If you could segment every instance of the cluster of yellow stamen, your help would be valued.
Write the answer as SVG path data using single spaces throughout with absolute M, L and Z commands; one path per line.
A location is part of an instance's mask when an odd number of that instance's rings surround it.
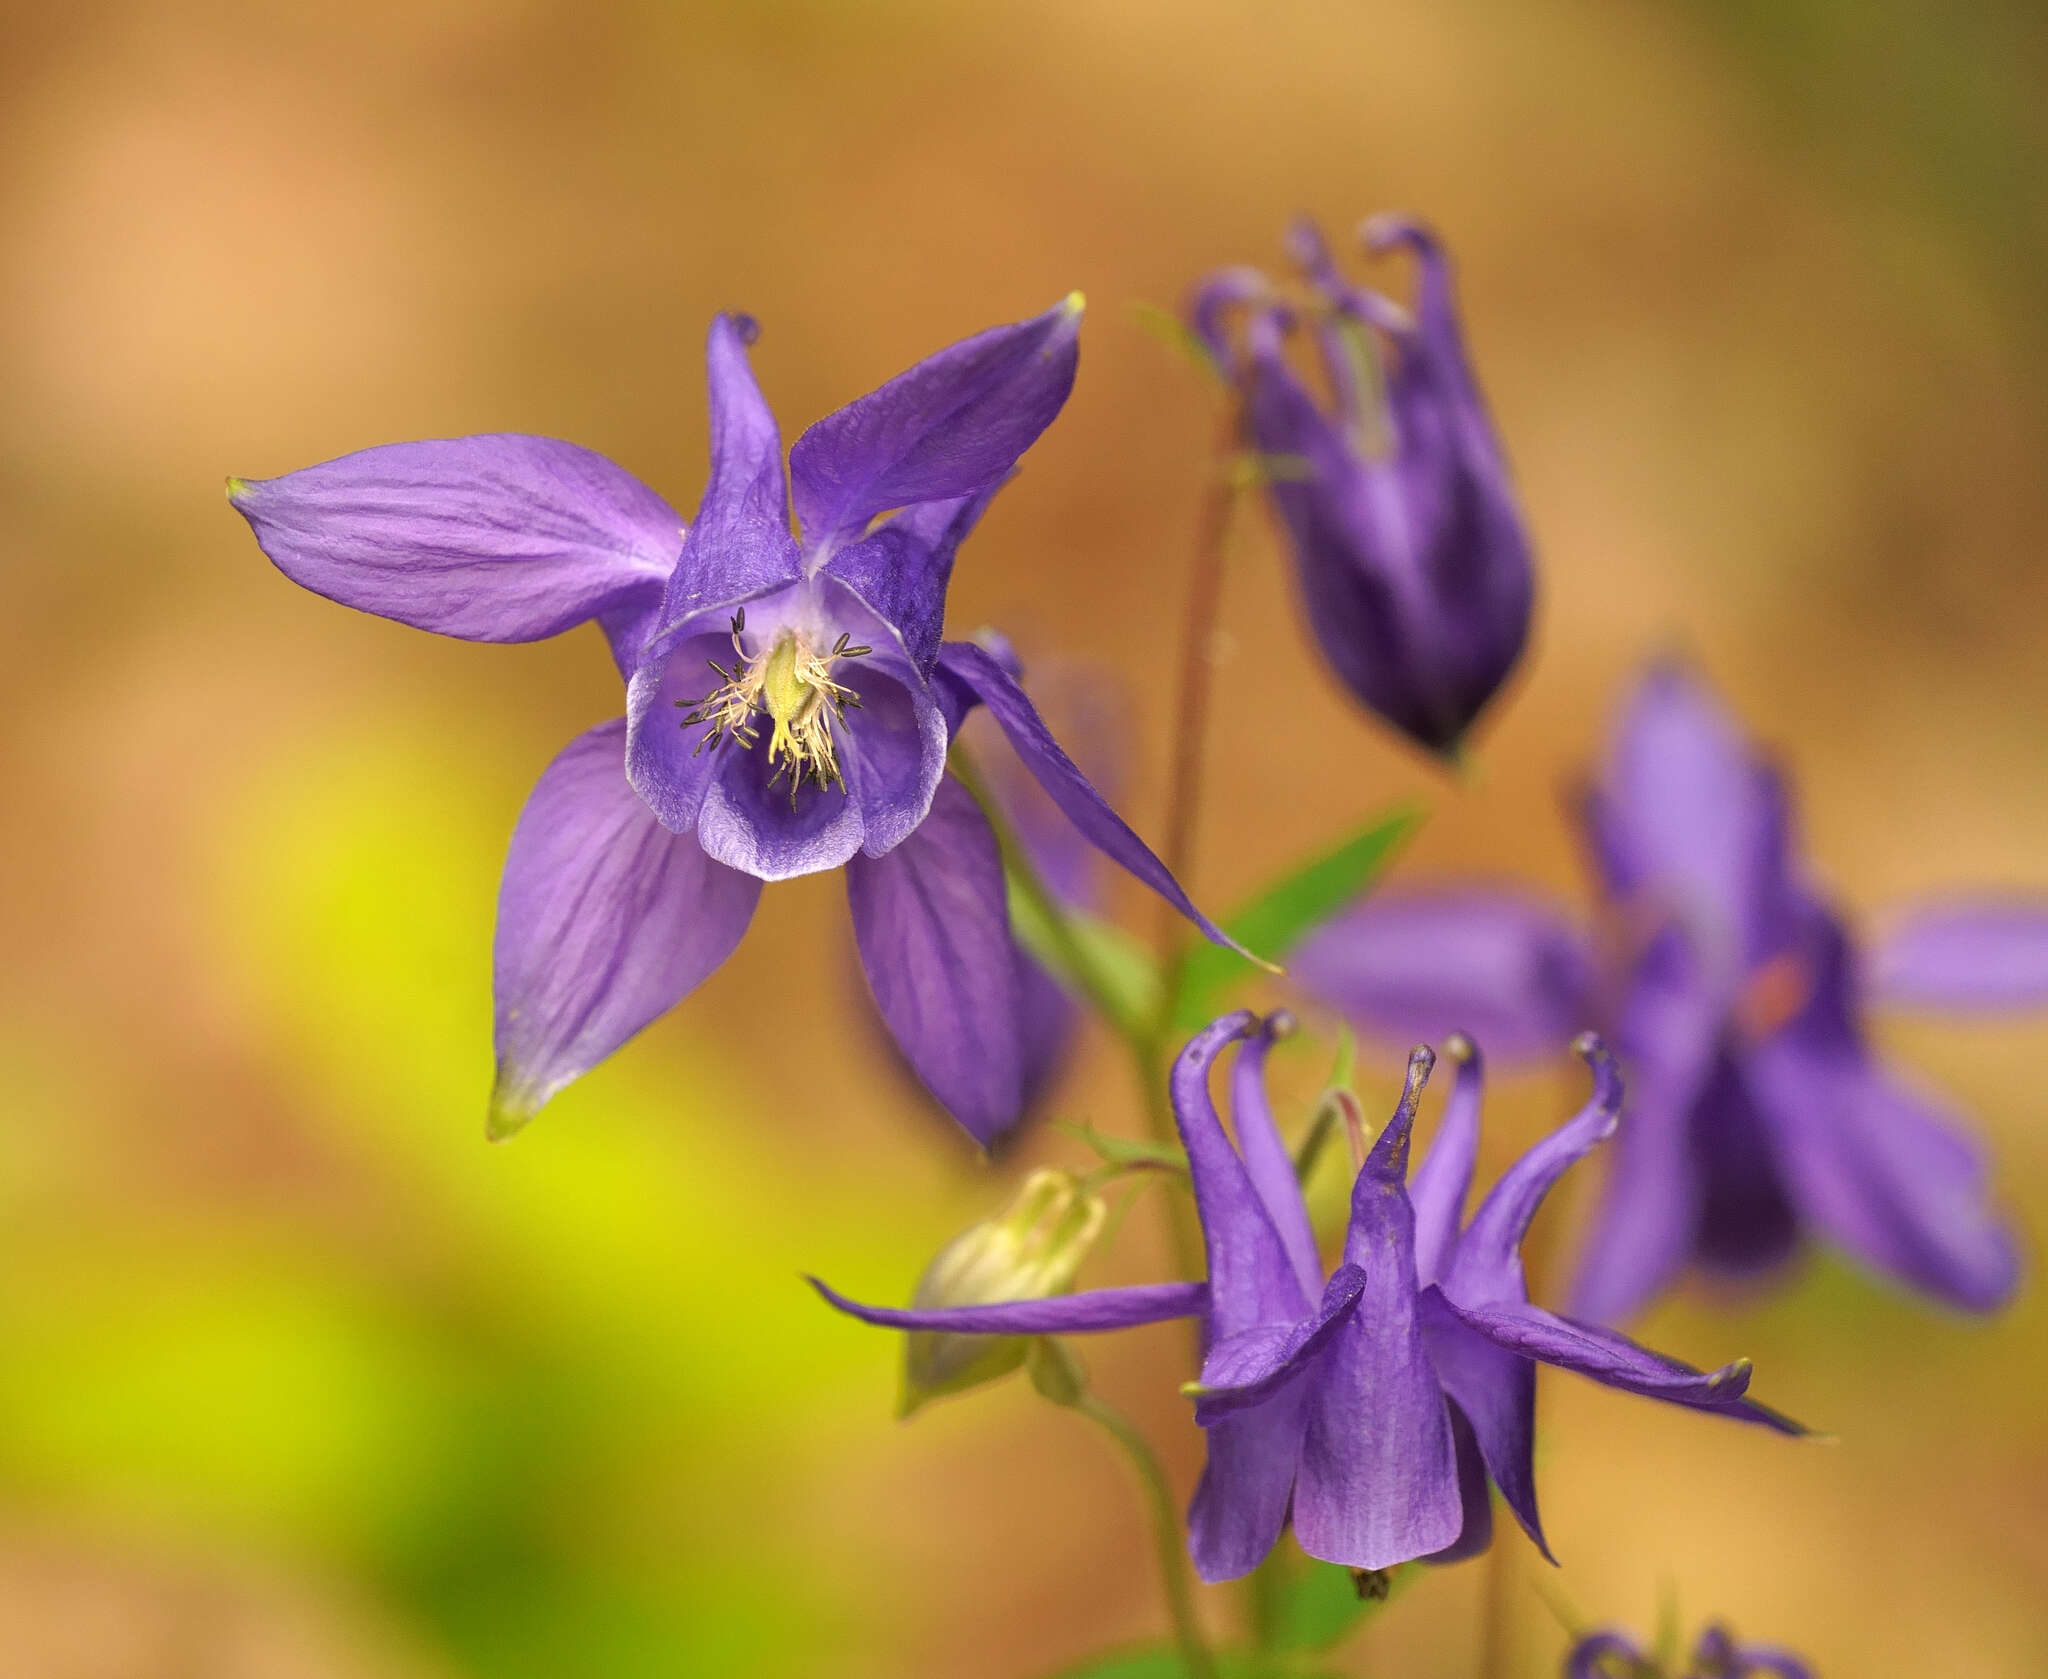
M 856 693 L 832 679 L 831 671 L 838 659 L 859 657 L 873 651 L 869 646 L 849 646 L 850 637 L 842 632 L 828 652 L 818 653 L 801 632 L 785 627 L 765 651 L 749 656 L 741 640 L 746 621 L 743 608 L 732 620 L 733 670 L 713 660 L 710 667 L 723 682 L 703 700 L 674 702 L 691 708 L 682 720 L 683 726 L 707 725 L 697 751 L 733 740 L 750 749 L 759 740 L 756 713 L 765 711 L 772 725 L 767 749 L 773 785 L 788 774 L 792 804 L 806 779 L 818 787 L 844 786 L 832 724 L 861 703 Z

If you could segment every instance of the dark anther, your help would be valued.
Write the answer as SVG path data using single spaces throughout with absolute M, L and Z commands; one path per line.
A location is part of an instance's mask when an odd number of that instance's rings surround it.
M 1359 1601 L 1382 1602 L 1390 1595 L 1392 1577 L 1390 1571 L 1375 1569 L 1353 1569 L 1351 1573 L 1353 1586 Z

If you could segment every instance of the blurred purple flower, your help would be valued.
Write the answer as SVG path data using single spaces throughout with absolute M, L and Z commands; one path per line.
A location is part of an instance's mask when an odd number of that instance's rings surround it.
M 497 1079 L 490 1112 L 493 1135 L 510 1135 L 556 1093 L 681 999 L 724 961 L 746 930 L 763 882 L 844 866 L 856 934 L 875 1001 L 913 1068 L 959 1122 L 985 1143 L 1018 1118 L 1025 1076 L 1017 971 L 996 841 L 970 795 L 944 774 L 948 744 L 971 707 L 984 705 L 1072 828 L 1220 939 L 1158 862 L 1065 756 L 1005 666 L 976 644 L 940 642 L 954 552 L 1023 453 L 1060 411 L 1076 375 L 1079 296 L 1033 318 L 958 342 L 809 428 L 784 460 L 777 427 L 748 364 L 753 322 L 722 314 L 708 333 L 712 468 L 697 516 L 687 527 L 662 498 L 605 458 L 563 441 L 509 434 L 381 446 L 268 481 L 229 480 L 229 496 L 284 574 L 326 598 L 443 634 L 494 643 L 541 639 L 595 618 L 627 683 L 627 715 L 582 735 L 544 772 L 513 837 L 501 892 L 495 955 Z
M 1610 1026 L 1634 1092 L 1573 1301 L 1580 1314 L 1609 1323 L 1637 1312 L 1690 1263 L 1724 1275 L 1762 1275 L 1789 1260 L 1804 1235 L 1815 1235 L 1915 1289 L 1969 1311 L 2001 1306 L 2017 1281 L 2015 1246 L 1987 1202 L 1985 1162 L 1952 1115 L 1897 1083 L 1871 1051 L 1862 1024 L 1866 998 L 1977 1009 L 2048 1005 L 2048 901 L 1985 900 L 1929 906 L 1860 963 L 1842 924 L 1793 856 L 1788 789 L 1698 678 L 1670 663 L 1649 671 L 1626 708 L 1603 775 L 1580 806 L 1606 936 L 1596 944 L 1551 905 L 1519 892 L 1479 888 L 1376 897 L 1347 912 L 1297 949 L 1291 971 L 1307 989 L 1384 1038 L 1406 1042 L 1475 1021 L 1518 1057 L 1552 1053 L 1589 1020 Z
M 1671 1679 L 1813 1679 L 1813 1672 L 1804 1662 L 1782 1650 L 1759 1646 L 1737 1646 L 1725 1628 L 1714 1624 L 1703 1631 L 1687 1671 Z M 1605 1629 L 1579 1640 L 1566 1657 L 1562 1679 L 1665 1679 L 1661 1667 L 1623 1634 Z
M 1196 1570 L 1212 1582 L 1255 1568 L 1289 1521 L 1307 1553 L 1354 1568 L 1381 1569 L 1414 1559 L 1459 1560 L 1491 1542 L 1490 1477 L 1538 1548 L 1544 1547 L 1532 1481 L 1536 1361 L 1572 1369 L 1615 1388 L 1796 1433 L 1800 1427 L 1746 1399 L 1747 1363 L 1705 1374 L 1647 1351 L 1622 1336 L 1537 1309 L 1529 1302 L 1518 1246 L 1544 1195 L 1567 1168 L 1612 1132 L 1622 1096 L 1618 1073 L 1596 1039 L 1580 1045 L 1594 1072 L 1595 1096 L 1580 1113 L 1509 1168 L 1467 1223 L 1462 1216 L 1477 1154 L 1482 1077 L 1476 1052 L 1459 1040 L 1460 1073 L 1437 1139 L 1409 1185 L 1407 1156 L 1417 1105 L 1434 1056 L 1415 1051 L 1401 1102 L 1357 1174 L 1341 1263 L 1325 1282 L 1301 1188 L 1268 1106 L 1263 1077 L 1265 1054 L 1287 1023 L 1239 1012 L 1216 1021 L 1186 1045 L 1172 1072 L 1172 1099 L 1204 1228 L 1208 1282 L 1105 1290 L 1052 1299 L 920 1312 L 861 1306 L 817 1284 L 830 1303 L 872 1324 L 959 1333 L 1036 1334 L 1100 1331 L 1188 1315 L 1203 1318 L 1205 1359 L 1192 1393 L 1210 1455 L 1188 1517 Z M 1244 1038 L 1231 1073 L 1234 1148 L 1208 1094 L 1210 1069 L 1226 1046 Z
M 1290 250 L 1314 292 L 1308 320 L 1334 401 L 1325 409 L 1288 362 L 1284 348 L 1298 318 L 1256 271 L 1238 268 L 1212 275 L 1190 296 L 1189 320 L 1242 398 L 1245 433 L 1268 464 L 1268 494 L 1291 544 L 1308 623 L 1333 671 L 1361 702 L 1423 747 L 1449 757 L 1511 671 L 1526 641 L 1534 590 L 1530 546 L 1501 446 L 1468 363 L 1453 295 L 1449 259 L 1431 230 L 1405 217 L 1381 217 L 1363 230 L 1369 251 L 1410 248 L 1421 266 L 1415 315 L 1342 277 L 1318 228 L 1304 218 L 1291 231 Z M 1247 317 L 1241 346 L 1232 344 L 1227 319 L 1239 307 Z

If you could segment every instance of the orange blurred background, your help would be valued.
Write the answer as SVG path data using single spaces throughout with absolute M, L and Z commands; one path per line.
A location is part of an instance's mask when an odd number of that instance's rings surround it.
M 1158 833 L 1182 570 L 1214 417 L 1204 391 L 1131 317 L 1224 261 L 1276 262 L 1286 216 L 1413 208 L 1453 241 L 1476 355 L 1515 463 L 1544 564 L 1538 641 L 1465 786 L 1450 786 L 1350 708 L 1308 653 L 1269 532 L 1256 520 L 1230 574 L 1197 895 L 1215 909 L 1400 795 L 1432 808 L 1399 878 L 1478 868 L 1580 890 L 1556 795 L 1646 653 L 1686 646 L 1797 771 L 1810 851 L 1856 912 L 1974 881 L 2048 888 L 2048 518 L 2047 28 L 2018 0 L 1955 12 L 1910 0 L 1675 5 L 990 4 L 101 3 L 10 10 L 0 62 L 0 588 L 0 1068 L 0 1668 L 55 1679 L 724 1674 L 1027 1679 L 1163 1625 L 1137 1507 L 1100 1439 L 1014 1382 L 892 1424 L 896 1342 L 823 1312 L 794 1273 L 900 1299 L 931 1251 L 1014 1182 L 903 1093 L 862 1016 L 836 881 L 778 886 L 727 970 L 502 1150 L 483 1145 L 495 876 L 519 803 L 557 746 L 620 707 L 595 631 L 524 649 L 463 646 L 339 610 L 272 572 L 220 494 L 225 473 L 268 476 L 380 441 L 510 428 L 565 436 L 610 454 L 688 510 L 703 482 L 702 330 L 730 305 L 761 318 L 755 364 L 788 435 L 943 343 L 1084 289 L 1091 302 L 1076 397 L 962 556 L 949 623 L 1116 668 L 1132 694 L 1129 815 Z M 1649 1627 L 1667 1581 L 1685 1610 L 1806 1651 L 1824 1674 L 2048 1672 L 2048 1368 L 2036 1291 L 1994 1324 L 1952 1322 L 1824 1262 L 1769 1302 L 1680 1298 L 1642 1328 L 1651 1343 L 1702 1362 L 1753 1355 L 1761 1395 L 1841 1437 L 1805 1448 L 1558 1379 L 1546 1385 L 1541 1480 L 1559 1575 L 1514 1541 L 1514 1673 L 1554 1673 L 1565 1639 L 1537 1586 L 1586 1619 Z M 1884 1022 L 1885 1043 L 1978 1114 L 2023 1229 L 2048 1213 L 2041 1027 Z M 1422 1679 L 1473 1673 L 1480 1570 L 1435 1575 L 1380 1618 L 1337 1666 Z M 1097 1383 L 1154 1429 L 1184 1490 L 1200 1462 L 1171 1329 L 1089 1347 Z M 1136 1124 L 1112 1046 L 1091 1040 L 1056 1108 L 1115 1131 Z M 1503 1156 L 1575 1098 L 1530 1078 L 1495 1102 L 1490 1151 Z M 1103 1279 L 1159 1275 L 1152 1213 L 1133 1221 Z M 1021 1156 L 1066 1160 L 1073 1145 L 1040 1132 Z

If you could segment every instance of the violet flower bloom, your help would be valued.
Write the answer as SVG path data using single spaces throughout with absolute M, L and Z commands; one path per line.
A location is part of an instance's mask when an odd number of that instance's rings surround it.
M 1861 961 L 1841 921 L 1794 857 L 1788 793 L 1782 779 L 1698 678 L 1669 663 L 1645 676 L 1626 709 L 1603 775 L 1580 807 L 1602 908 L 1603 939 L 1589 938 L 1552 906 L 1524 893 L 1473 888 L 1373 896 L 1303 943 L 1290 964 L 1301 984 L 1379 1036 L 1401 1042 L 1467 1021 L 1520 1058 L 1554 1051 L 1589 1020 L 1611 1027 L 1634 1092 L 1574 1296 L 1574 1310 L 1603 1323 L 1623 1320 L 1649 1302 L 1689 1263 L 1729 1277 L 1771 1273 L 1811 1236 L 1944 1303 L 1980 1312 L 2002 1305 L 2017 1281 L 2015 1246 L 1986 1199 L 1984 1159 L 1951 1114 L 1898 1082 L 1871 1051 L 1862 1022 L 1867 999 L 1984 1009 L 2048 1004 L 2048 902 L 1963 901 L 1924 909 Z
M 971 796 L 945 773 L 947 746 L 971 706 L 984 705 L 1072 828 L 1219 939 L 1166 871 L 1065 756 L 1007 669 L 979 645 L 940 641 L 954 552 L 1024 452 L 1061 409 L 1076 373 L 1079 295 L 1033 318 L 958 342 L 809 428 L 784 460 L 777 426 L 749 367 L 752 320 L 722 314 L 708 333 L 712 469 L 697 516 L 687 527 L 662 498 L 605 458 L 569 443 L 512 433 L 381 446 L 268 481 L 229 480 L 229 497 L 284 574 L 329 599 L 443 634 L 493 643 L 535 640 L 595 619 L 627 684 L 626 715 L 580 736 L 545 771 L 513 836 L 501 892 L 495 954 L 497 1076 L 490 1130 L 509 1136 L 555 1094 L 684 997 L 724 961 L 746 930 L 763 882 L 844 866 L 857 939 L 879 1010 L 919 1076 L 962 1125 L 985 1144 L 1018 1117 L 1024 1077 L 1018 978 L 997 844 Z
M 1531 1305 L 1517 1249 L 1550 1185 L 1613 1129 L 1623 1093 L 1612 1061 L 1594 1038 L 1581 1042 L 1596 1082 L 1590 1104 L 1508 1170 L 1467 1222 L 1462 1215 L 1477 1155 L 1481 1081 L 1478 1055 L 1458 1039 L 1459 1075 L 1435 1143 L 1409 1183 L 1408 1152 L 1417 1105 L 1435 1057 L 1415 1051 L 1400 1104 L 1358 1171 L 1340 1265 L 1325 1280 L 1296 1172 L 1274 1124 L 1262 1081 L 1267 1050 L 1290 1022 L 1240 1011 L 1214 1022 L 1185 1046 L 1172 1071 L 1171 1094 L 1205 1234 L 1208 1282 L 1109 1289 L 1043 1300 L 917 1312 L 859 1305 L 817 1284 L 830 1303 L 872 1324 L 960 1333 L 1047 1334 L 1100 1331 L 1191 1315 L 1203 1319 L 1205 1358 L 1193 1395 L 1209 1458 L 1189 1514 L 1190 1551 L 1204 1580 L 1223 1581 L 1255 1568 L 1289 1521 L 1307 1553 L 1351 1568 L 1380 1569 L 1418 1558 L 1450 1562 L 1481 1552 L 1491 1540 L 1490 1478 L 1540 1549 L 1533 1471 L 1535 1363 L 1555 1364 L 1627 1391 L 1796 1433 L 1798 1426 L 1746 1399 L 1747 1362 L 1702 1374 L 1617 1336 Z M 1237 1146 L 1227 1138 L 1208 1091 L 1209 1071 L 1226 1045 L 1245 1038 L 1230 1074 Z
M 1764 1646 L 1737 1646 L 1726 1628 L 1716 1625 L 1704 1629 L 1686 1672 L 1671 1679 L 1815 1679 L 1811 1668 L 1788 1652 Z M 1563 1679 L 1664 1679 L 1663 1670 L 1630 1639 L 1616 1631 L 1602 1630 L 1579 1640 L 1568 1654 L 1562 1671 Z
M 1517 661 L 1527 637 L 1534 588 L 1530 546 L 1503 452 L 1466 356 L 1446 253 L 1430 229 L 1405 217 L 1382 217 L 1365 224 L 1364 242 L 1376 254 L 1404 245 L 1417 256 L 1420 275 L 1415 315 L 1342 277 L 1317 227 L 1303 218 L 1290 231 L 1290 252 L 1315 293 L 1308 322 L 1335 402 L 1321 407 L 1285 356 L 1298 317 L 1254 270 L 1228 269 L 1202 282 L 1189 301 L 1190 320 L 1242 398 L 1245 434 L 1272 467 L 1267 492 L 1291 546 L 1308 623 L 1334 673 L 1362 703 L 1426 749 L 1450 757 Z M 1233 346 L 1226 321 L 1239 306 L 1247 313 L 1242 346 Z

